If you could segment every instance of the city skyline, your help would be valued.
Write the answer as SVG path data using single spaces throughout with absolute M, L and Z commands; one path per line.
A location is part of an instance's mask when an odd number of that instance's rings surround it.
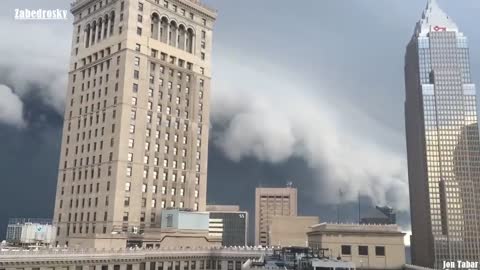
M 250 109 L 254 112 L 264 112 L 265 119 L 270 120 L 274 124 L 279 118 L 271 113 L 278 111 L 278 108 L 269 102 L 265 102 L 265 96 L 260 96 L 260 103 L 253 106 L 237 110 L 239 106 L 237 103 L 232 103 L 232 98 L 229 92 L 224 90 L 229 86 L 228 80 L 234 81 L 232 75 L 223 76 L 228 68 L 220 68 L 223 67 L 232 67 L 231 59 L 242 59 L 237 55 L 243 50 L 247 50 L 252 46 L 243 42 L 238 43 L 239 49 L 235 47 L 227 48 L 232 45 L 228 40 L 231 34 L 224 30 L 219 36 L 220 41 L 218 46 L 219 52 L 214 58 L 214 65 L 218 64 L 218 76 L 224 78 L 218 82 L 219 93 L 217 97 L 213 97 L 212 101 L 217 107 L 213 109 L 214 114 L 213 118 L 215 123 L 222 124 L 227 119 L 226 123 L 229 128 L 225 131 L 218 129 L 214 130 L 213 134 L 216 135 L 213 139 L 217 147 L 216 156 L 220 161 L 215 164 L 226 164 L 233 167 L 237 163 L 242 167 L 257 166 L 258 175 L 254 175 L 255 179 L 251 180 L 256 182 L 249 185 L 257 185 L 259 181 L 272 185 L 275 180 L 275 185 L 281 185 L 291 178 L 295 178 L 297 186 L 303 187 L 304 197 L 307 197 L 302 205 L 308 205 L 305 202 L 315 203 L 315 205 L 323 205 L 327 203 L 335 203 L 335 198 L 328 198 L 325 200 L 318 200 L 317 197 L 326 197 L 317 195 L 329 195 L 320 192 L 323 190 L 336 190 L 336 186 L 332 185 L 332 181 L 338 179 L 345 181 L 351 181 L 351 176 L 355 179 L 363 179 L 357 183 L 379 184 L 378 190 L 368 190 L 364 193 L 370 192 L 370 198 L 378 194 L 392 188 L 405 188 L 405 178 L 401 181 L 395 180 L 395 174 L 400 174 L 405 173 L 406 166 L 389 166 L 394 163 L 405 160 L 402 150 L 403 137 L 398 132 L 403 128 L 401 125 L 388 123 L 385 118 L 378 113 L 374 107 L 370 112 L 364 108 L 369 103 L 360 95 L 352 93 L 351 97 L 359 97 L 359 107 L 354 107 L 350 110 L 348 109 L 351 102 L 340 103 L 340 107 L 350 113 L 361 112 L 358 125 L 362 125 L 370 127 L 378 133 L 385 133 L 379 137 L 375 137 L 374 143 L 369 139 L 366 140 L 366 144 L 361 147 L 359 149 L 361 154 L 370 153 L 378 154 L 384 160 L 388 160 L 387 172 L 379 172 L 374 168 L 367 166 L 367 170 L 366 177 L 364 172 L 350 167 L 345 167 L 344 163 L 338 160 L 324 159 L 323 155 L 318 156 L 314 153 L 297 151 L 296 145 L 300 144 L 300 148 L 306 148 L 309 150 L 322 149 L 322 144 L 329 141 L 322 137 L 319 144 L 303 144 L 302 141 L 307 141 L 312 136 L 316 135 L 319 131 L 309 132 L 304 130 L 306 123 L 298 123 L 291 120 L 295 113 L 290 111 L 285 115 L 288 120 L 286 124 L 290 127 L 299 127 L 300 132 L 293 134 L 288 133 L 284 134 L 277 134 L 280 136 L 278 141 L 282 142 L 282 139 L 286 139 L 285 145 L 289 147 L 279 147 L 279 152 L 271 151 L 277 146 L 265 144 L 266 147 L 256 152 L 246 147 L 247 151 L 243 152 L 238 149 L 229 148 L 230 144 L 242 146 L 242 142 L 236 133 L 235 128 L 242 129 L 246 127 L 258 125 L 260 123 L 253 121 L 252 123 L 250 117 L 251 116 Z M 399 40 L 404 40 L 395 45 L 398 49 L 400 44 L 404 44 L 411 32 L 411 25 L 418 17 L 418 15 L 423 8 L 424 3 L 412 4 L 413 1 L 406 4 L 408 7 L 404 7 L 398 2 L 388 3 L 376 3 L 374 4 L 386 9 L 394 7 L 400 7 L 402 12 L 408 11 L 408 18 L 403 18 L 401 28 L 396 24 L 397 29 L 404 29 L 408 30 L 408 36 L 406 31 L 401 33 Z M 283 72 L 286 70 L 272 67 L 272 63 L 265 61 L 272 57 L 270 53 L 266 52 L 266 45 L 261 45 L 259 50 L 253 53 L 253 55 L 263 53 L 265 57 L 258 58 L 262 60 L 254 62 L 267 69 L 271 70 L 271 74 L 281 75 L 284 74 L 291 75 L 291 71 Z M 223 3 L 215 3 L 215 1 L 206 1 L 211 5 L 228 13 L 222 18 L 227 24 L 219 26 L 220 30 L 228 26 L 227 22 L 235 21 L 235 17 L 229 18 L 227 15 L 236 7 L 238 8 L 239 3 L 231 4 L 235 7 L 226 8 Z M 46 132 L 51 132 L 51 134 L 58 134 L 58 121 L 52 128 L 50 124 L 58 120 L 58 115 L 53 111 L 42 108 L 42 110 L 46 110 L 45 116 L 48 127 Z M 353 138 L 343 135 L 353 131 L 343 126 L 332 125 L 328 122 L 321 121 L 321 127 L 326 127 L 335 131 L 340 135 L 340 139 L 347 140 Z M 362 146 L 360 142 L 369 137 L 368 132 L 365 132 L 365 127 L 361 128 L 352 123 L 347 122 L 347 126 L 352 124 L 353 130 L 360 130 L 358 135 L 361 139 L 355 139 L 350 142 L 350 147 L 356 147 Z M 391 102 L 393 98 L 388 98 L 393 90 L 385 90 L 389 84 L 383 82 L 382 92 L 380 90 L 370 89 L 373 93 L 381 93 L 379 96 L 370 100 L 371 101 L 387 100 Z M 273 128 L 268 126 L 264 133 L 258 134 L 254 134 L 246 142 L 249 144 L 257 142 L 265 143 L 264 138 L 272 135 L 268 131 Z M 331 164 L 333 168 L 338 164 L 338 168 L 344 168 L 348 169 L 349 173 L 345 175 L 340 174 L 326 170 L 324 174 L 318 172 L 324 166 Z M 338 148 L 338 142 L 334 140 L 330 142 L 335 146 L 333 149 L 326 149 L 327 153 L 338 149 L 344 154 L 352 158 L 348 161 L 359 161 L 359 157 L 354 155 L 350 156 L 351 152 L 342 147 Z M 220 170 L 215 173 L 213 178 L 219 179 L 215 183 L 214 187 L 219 189 L 212 189 L 217 191 L 221 190 L 220 187 L 224 186 L 226 181 L 220 179 L 225 178 L 228 174 Z M 405 211 L 408 206 L 408 201 L 401 199 L 405 196 L 406 190 L 399 199 L 394 197 L 390 204 Z M 284 49 L 283 53 L 274 52 L 280 56 L 274 61 L 275 65 L 282 66 L 288 61 L 289 57 L 284 57 L 292 52 Z M 403 85 L 394 86 L 396 90 L 394 96 L 397 95 L 393 106 L 399 108 L 401 105 L 403 98 L 397 98 L 403 95 L 402 89 Z M 308 89 L 305 94 L 310 98 L 311 92 L 316 88 L 310 85 L 304 86 L 301 79 L 297 79 L 298 85 L 296 83 L 292 85 L 288 84 L 287 88 L 298 86 L 302 88 Z M 302 78 L 314 75 L 305 67 L 312 66 L 317 62 L 321 66 L 321 57 L 304 66 L 304 71 L 298 78 Z M 289 159 L 293 159 L 286 163 L 297 169 L 296 173 L 287 174 L 287 170 L 283 170 L 279 168 L 278 164 L 285 164 L 281 162 Z M 307 114 L 311 112 L 313 119 L 317 120 L 322 118 L 318 118 L 318 111 L 313 109 L 312 105 L 323 105 L 322 101 L 315 104 L 307 103 Z M 277 88 L 281 83 L 272 83 L 267 81 L 261 80 L 258 87 L 262 87 L 268 93 L 268 88 Z M 363 15 L 370 14 L 373 1 L 364 5 L 360 4 L 354 4 L 359 6 L 359 12 L 364 12 Z M 329 74 L 340 74 L 337 69 L 349 61 L 348 59 L 342 59 L 336 66 L 332 66 L 332 70 L 324 73 Z M 225 104 L 231 104 L 232 111 L 221 112 L 222 106 L 218 99 L 227 96 Z M 335 97 L 327 95 L 324 97 L 331 102 L 338 102 L 348 91 L 344 93 L 339 89 L 340 95 Z M 256 73 L 241 67 L 234 70 L 241 71 L 242 76 L 252 76 Z M 341 80 L 335 80 L 333 86 L 338 85 L 338 89 L 355 88 L 348 85 L 342 84 Z M 211 199 L 215 201 L 230 199 L 220 194 L 214 194 Z M 340 7 L 335 4 L 327 3 L 326 8 L 334 11 L 339 11 Z M 349 30 L 349 23 L 339 22 L 338 28 L 344 30 Z M 29 124 L 26 128 L 27 131 L 36 126 L 33 122 L 39 122 L 28 120 L 30 114 L 25 122 Z M 352 83 L 355 81 L 362 82 L 357 76 L 359 74 L 349 73 Z M 359 189 L 358 185 L 348 185 L 352 191 L 348 195 L 357 194 L 355 191 Z M 358 84 L 363 88 L 368 88 L 367 85 L 374 85 L 373 81 L 369 81 Z M 327 218 L 335 215 L 335 210 L 328 210 L 325 215 Z M 370 27 L 378 24 L 371 21 L 366 20 L 366 28 Z M 313 212 L 315 207 L 304 206 L 305 210 L 308 213 Z M 368 164 L 378 162 L 378 158 L 366 159 Z M 394 75 L 396 82 L 401 81 L 401 72 Z M 315 185 L 315 192 L 310 192 L 305 186 Z M 292 104 L 301 105 L 304 100 L 292 100 Z M 316 23 L 335 22 L 334 18 L 330 20 L 324 19 L 324 21 L 320 20 Z M 237 118 L 236 122 L 229 121 L 236 115 L 244 116 L 244 118 Z M 308 46 L 303 45 L 299 45 L 300 48 L 309 48 L 314 47 L 315 42 Z M 401 49 L 395 57 L 398 64 L 403 58 L 396 59 L 398 55 L 403 54 Z M 301 62 L 303 54 L 299 53 L 300 56 L 298 60 L 294 59 L 293 63 Z M 263 40 L 257 35 L 252 36 L 258 38 L 266 44 L 270 44 L 268 40 Z M 287 92 L 284 97 L 279 101 L 285 101 L 290 96 Z M 394 179 L 386 180 L 378 180 L 378 177 L 388 177 Z M 322 55 L 328 64 L 332 60 L 323 54 Z M 17 93 L 21 92 L 20 87 L 12 85 Z M 30 104 L 27 99 L 24 109 L 27 110 L 33 109 L 26 106 Z M 238 160 L 243 158 L 243 161 L 238 163 L 230 162 L 230 160 Z M 472 46 L 478 46 L 473 38 L 470 42 Z M 26 132 L 25 129 L 22 131 L 11 130 L 11 134 L 16 134 L 16 132 Z M 58 147 L 54 141 L 49 144 L 53 148 Z M 255 97 L 254 93 L 246 91 L 245 94 Z M 253 166 L 255 160 L 265 161 Z M 287 10 L 280 10 L 280 15 L 286 14 Z M 238 29 L 232 27 L 233 31 L 247 30 L 242 28 Z M 328 111 L 329 115 L 336 115 L 337 112 Z M 236 201 L 220 201 L 223 203 L 233 203 Z M 230 200 L 241 200 L 241 197 L 235 197 Z M 314 167 L 314 172 L 308 171 L 309 167 Z M 467 12 L 466 8 L 462 8 L 460 12 Z M 470 36 L 470 32 L 466 28 L 465 33 Z M 270 76 L 267 73 L 263 75 L 266 79 Z M 322 29 L 318 30 L 328 33 L 327 29 Z M 243 66 L 249 63 L 239 61 Z M 398 66 L 395 66 L 392 70 L 398 71 Z M 378 46 L 381 41 L 376 41 L 374 44 Z M 287 89 L 279 89 L 283 94 Z M 395 139 L 387 139 L 391 134 Z M 397 22 L 396 20 L 388 21 L 389 23 Z M 30 96 L 24 94 L 23 99 Z M 405 217 L 402 221 L 406 226 Z M 256 13 L 254 13 L 258 18 L 262 18 Z M 367 33 L 373 36 L 373 31 Z M 393 119 L 401 120 L 397 116 Z M 248 87 L 248 84 L 239 88 Z M 369 177 L 370 173 L 376 175 Z M 240 178 L 230 177 L 234 180 Z M 231 181 L 234 186 L 236 181 Z M 381 48 L 389 46 L 384 46 L 380 44 Z M 365 47 L 359 48 L 365 51 Z M 242 204 L 248 205 L 247 201 Z M 335 78 L 340 75 L 336 75 L 332 77 Z M 387 112 L 386 114 L 392 114 L 392 112 Z M 307 84 L 311 83 L 306 79 Z M 314 158 L 307 158 L 312 155 Z M 311 5 L 311 1 L 306 4 Z M 398 115 L 398 111 L 393 115 Z M 378 147 L 379 143 L 383 147 Z M 273 161 L 273 165 L 268 164 Z M 273 21 L 276 23 L 279 19 Z M 6 81 L 0 83 L 9 83 Z M 268 26 L 273 29 L 272 25 Z M 385 28 L 381 28 L 385 32 Z M 351 47 L 348 51 L 352 51 Z M 243 101 L 241 98 L 237 100 Z M 384 195 L 380 197 L 388 197 Z M 369 51 L 366 51 L 367 56 Z M 42 104 L 37 101 L 37 104 Z M 48 150 L 43 150 L 48 153 Z M 54 164 L 53 168 L 57 167 Z M 472 76 L 475 78 L 479 76 Z M 235 101 L 235 94 L 233 100 Z M 330 49 L 331 47 L 325 46 Z M 241 113 L 247 111 L 247 113 Z M 230 135 L 229 137 L 224 135 Z M 238 120 L 243 120 L 244 122 Z

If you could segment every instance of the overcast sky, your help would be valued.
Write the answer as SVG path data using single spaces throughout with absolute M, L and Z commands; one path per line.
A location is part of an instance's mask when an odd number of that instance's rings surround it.
M 322 221 L 335 221 L 337 216 L 335 204 L 341 200 L 341 221 L 355 221 L 358 215 L 356 203 L 358 194 L 362 195 L 362 211 L 367 212 L 370 204 L 388 204 L 399 210 L 400 222 L 406 230 L 409 226 L 409 209 L 403 111 L 404 94 L 403 67 L 405 47 L 426 4 L 424 0 L 308 0 L 290 1 L 282 0 L 242 1 L 204 0 L 219 11 L 214 33 L 213 55 L 212 124 L 209 158 L 208 202 L 220 204 L 239 204 L 250 213 L 253 222 L 254 188 L 258 186 L 282 186 L 290 180 L 299 188 L 299 213 L 309 215 L 319 215 Z M 4 234 L 5 223 L 8 217 L 51 217 L 55 192 L 66 77 L 70 51 L 72 21 L 34 22 L 13 21 L 14 8 L 69 8 L 70 0 L 1 0 L 0 5 L 0 104 L 0 137 L 2 144 L 0 155 L 1 184 L 0 189 L 0 239 Z M 474 81 L 478 83 L 480 62 L 480 33 L 477 28 L 479 24 L 480 0 L 439 0 L 440 4 L 469 38 Z M 340 188 L 346 193 L 341 199 L 337 194 Z

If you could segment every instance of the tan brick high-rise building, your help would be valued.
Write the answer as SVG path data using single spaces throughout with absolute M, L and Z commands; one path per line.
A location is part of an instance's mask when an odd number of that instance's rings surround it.
M 57 240 L 60 245 L 95 247 L 117 245 L 129 239 L 139 239 L 143 230 L 158 226 L 161 210 L 168 207 L 185 208 L 203 211 L 206 205 L 207 169 L 211 67 L 212 29 L 217 12 L 194 0 L 75 0 L 70 8 L 74 17 L 72 49 L 59 171 L 54 220 L 58 227 Z
M 259 245 L 266 246 L 270 245 L 269 232 L 272 219 L 273 216 L 297 216 L 297 189 L 290 186 L 283 188 L 256 188 L 255 211 L 255 245 Z

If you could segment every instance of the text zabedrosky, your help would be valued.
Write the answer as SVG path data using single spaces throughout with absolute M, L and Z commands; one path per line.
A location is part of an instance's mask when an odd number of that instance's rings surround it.
M 67 18 L 67 10 L 55 9 L 37 9 L 33 10 L 29 9 L 15 9 L 15 13 L 14 18 L 17 20 L 66 20 Z

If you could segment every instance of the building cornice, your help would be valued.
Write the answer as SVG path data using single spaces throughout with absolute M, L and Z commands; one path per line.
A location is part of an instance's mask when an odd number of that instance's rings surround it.
M 112 250 L 108 251 L 102 250 L 98 251 L 90 249 L 70 249 L 66 250 L 52 249 L 34 251 L 32 250 L 8 251 L 0 251 L 0 266 L 27 265 L 42 265 L 75 264 L 100 263 L 131 262 L 144 262 L 152 259 L 171 258 L 213 257 L 224 258 L 256 258 L 270 251 L 268 249 L 243 247 L 241 248 L 196 248 L 174 249 L 136 249 Z

